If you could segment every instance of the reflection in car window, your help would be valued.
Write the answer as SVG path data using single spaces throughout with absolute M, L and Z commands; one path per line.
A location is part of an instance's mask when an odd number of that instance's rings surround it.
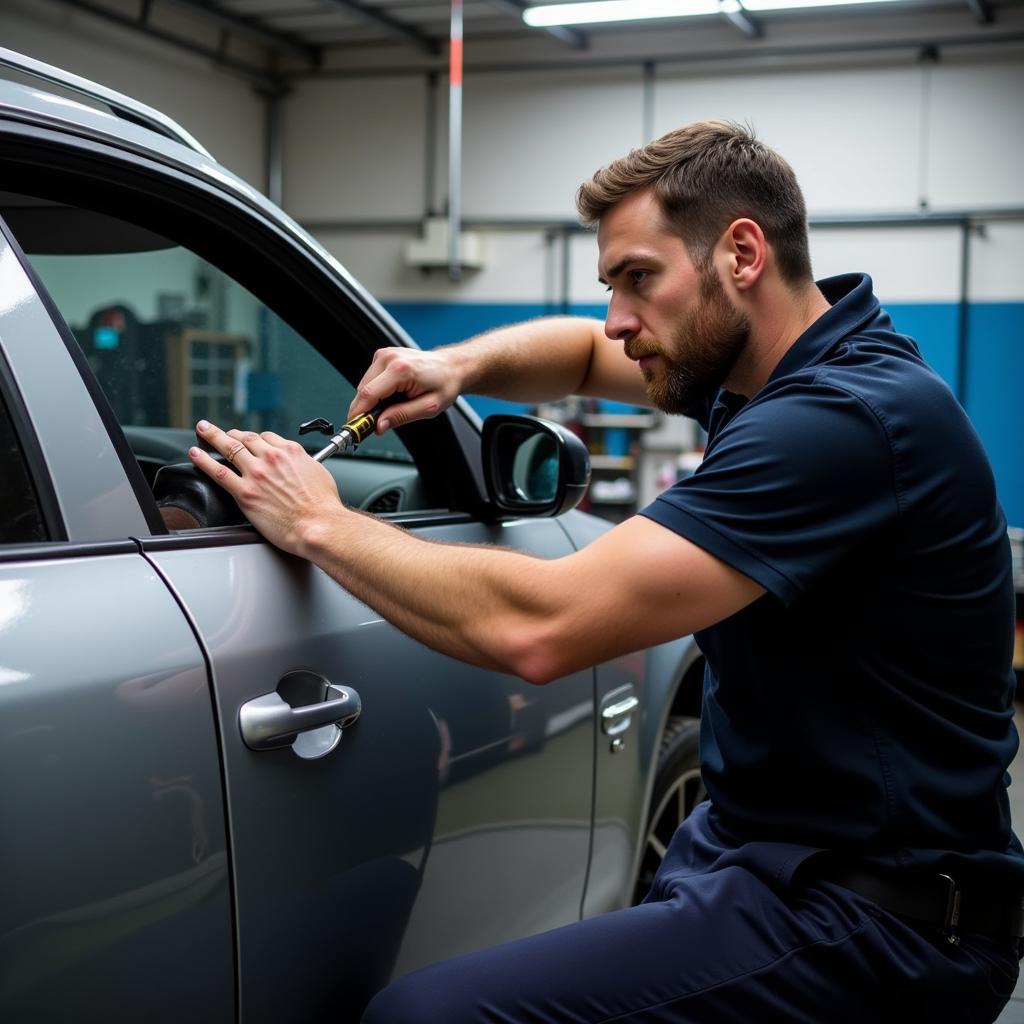
M 27 469 L 22 451 L 6 406 L 0 397 L 0 494 L 0 543 L 5 544 L 38 542 L 46 540 L 46 532 L 40 508 Z
M 226 427 L 275 432 L 296 439 L 315 452 L 327 442 L 321 434 L 297 435 L 300 423 L 322 415 L 340 426 L 354 393 L 354 386 L 319 352 L 249 291 L 192 251 L 112 217 L 4 193 L 3 211 L 31 262 L 85 354 L 151 485 L 160 466 L 186 460 L 195 422 L 204 417 Z M 412 463 L 406 449 L 393 433 L 364 441 L 356 457 Z M 46 231 L 33 231 L 33 206 L 47 214 Z M 67 217 L 67 231 L 58 229 L 61 214 Z

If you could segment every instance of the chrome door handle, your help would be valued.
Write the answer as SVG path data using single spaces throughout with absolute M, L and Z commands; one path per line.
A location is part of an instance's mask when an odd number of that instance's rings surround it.
M 635 696 L 631 695 L 601 709 L 602 731 L 607 735 L 614 736 L 628 729 L 632 722 L 632 713 L 639 705 L 639 699 Z
M 324 700 L 294 707 L 274 691 L 248 701 L 239 708 L 239 725 L 243 741 L 251 750 L 260 751 L 290 746 L 295 742 L 299 734 L 333 725 L 337 730 L 337 740 L 340 740 L 341 731 L 354 723 L 361 713 L 361 701 L 357 692 L 349 687 L 331 684 L 311 672 L 302 675 L 323 681 Z M 327 753 L 336 746 L 336 742 L 322 752 Z M 292 678 L 299 673 L 290 673 Z

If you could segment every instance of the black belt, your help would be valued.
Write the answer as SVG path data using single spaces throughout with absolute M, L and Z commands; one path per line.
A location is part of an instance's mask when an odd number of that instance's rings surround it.
M 999 893 L 972 886 L 960 887 L 951 876 L 939 873 L 931 874 L 885 872 L 825 859 L 808 865 L 805 880 L 812 885 L 815 880 L 831 882 L 859 893 L 893 914 L 936 927 L 954 945 L 964 933 L 982 934 L 994 939 L 1012 941 L 1024 938 L 1024 894 L 1008 890 Z

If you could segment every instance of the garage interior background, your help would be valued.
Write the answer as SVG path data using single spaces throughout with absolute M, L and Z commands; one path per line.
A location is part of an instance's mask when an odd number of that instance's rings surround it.
M 465 230 L 482 235 L 486 264 L 453 283 L 443 271 L 424 272 L 406 262 L 406 248 L 447 205 L 447 80 L 445 52 L 349 11 L 325 0 L 222 0 L 218 7 L 241 19 L 262 13 L 290 41 L 319 32 L 318 65 L 312 47 L 267 45 L 267 40 L 181 0 L 1 0 L 1 44 L 100 82 L 167 112 L 212 150 L 220 162 L 273 197 L 346 265 L 422 346 L 441 344 L 511 320 L 558 311 L 601 315 L 607 297 L 596 281 L 595 238 L 574 228 L 574 190 L 596 167 L 679 124 L 711 116 L 747 121 L 794 165 L 808 200 L 815 276 L 866 270 L 899 329 L 916 337 L 927 359 L 961 397 L 989 452 L 1010 524 L 1024 527 L 1024 36 L 1024 1 L 968 0 L 878 4 L 765 18 L 762 37 L 749 40 L 720 16 L 588 31 L 585 49 L 517 23 L 514 0 L 468 0 L 461 199 Z M 407 0 L 397 12 L 445 29 L 448 5 L 434 0 Z M 693 438 L 669 431 L 665 444 L 687 448 Z M 500 403 L 477 402 L 483 414 Z

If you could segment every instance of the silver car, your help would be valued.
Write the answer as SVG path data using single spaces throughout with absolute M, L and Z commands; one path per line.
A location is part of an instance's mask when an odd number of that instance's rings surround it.
M 310 565 L 280 553 L 240 520 L 236 509 L 183 465 L 197 418 L 297 437 L 301 422 L 342 415 L 376 347 L 414 343 L 322 248 L 260 194 L 230 174 L 173 122 L 130 99 L 20 55 L 0 50 L 0 213 L 0 1017 L 4 1022 L 356 1020 L 371 995 L 395 976 L 428 962 L 626 905 L 642 894 L 675 825 L 701 795 L 696 759 L 701 659 L 688 637 L 538 687 L 441 656 L 406 637 Z M 444 414 L 327 461 L 346 501 L 430 539 L 500 545 L 552 559 L 597 537 L 608 524 L 569 508 L 584 471 L 564 430 L 524 418 L 487 426 L 462 402 Z M 312 452 L 326 439 L 304 433 Z

